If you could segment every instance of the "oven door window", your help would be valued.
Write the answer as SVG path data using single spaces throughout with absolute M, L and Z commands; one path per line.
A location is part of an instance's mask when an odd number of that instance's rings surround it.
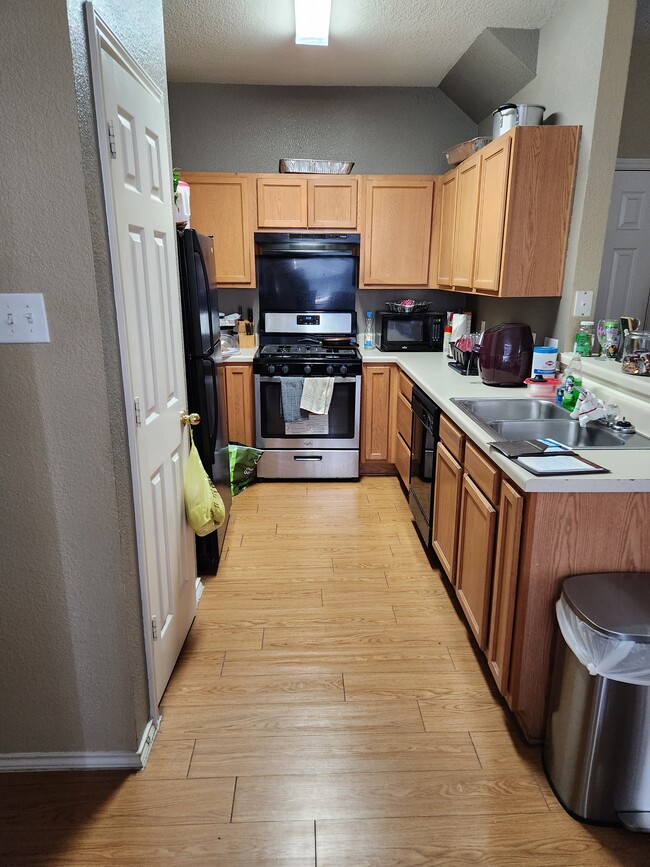
M 387 342 L 406 343 L 420 343 L 424 342 L 424 320 L 415 318 L 413 319 L 405 318 L 390 318 L 385 323 L 385 336 Z
M 355 435 L 355 413 L 356 383 L 354 379 L 335 382 L 329 412 L 326 416 L 312 415 L 301 409 L 301 420 L 296 422 L 286 422 L 282 414 L 280 381 L 276 378 L 269 381 L 261 380 L 259 384 L 260 393 L 260 417 L 261 435 L 263 439 L 298 439 L 306 437 L 323 440 L 332 439 L 353 439 Z

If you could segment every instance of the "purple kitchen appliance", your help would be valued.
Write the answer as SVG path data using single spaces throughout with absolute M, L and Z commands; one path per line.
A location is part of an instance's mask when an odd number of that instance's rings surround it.
M 478 357 L 480 374 L 484 384 L 495 386 L 522 386 L 526 377 L 530 376 L 534 343 L 530 326 L 522 323 L 503 323 L 486 330 L 483 335 Z

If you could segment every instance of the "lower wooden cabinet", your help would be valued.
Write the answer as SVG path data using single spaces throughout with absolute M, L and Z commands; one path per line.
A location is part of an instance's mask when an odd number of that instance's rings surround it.
M 460 515 L 456 591 L 461 605 L 481 649 L 486 649 L 490 614 L 490 609 L 494 547 L 496 535 L 497 511 L 466 472 L 463 478 Z
M 391 376 L 395 365 L 387 364 L 365 364 L 363 368 L 362 383 L 361 451 L 361 464 L 381 463 L 388 466 L 392 459 L 392 445 L 390 441 L 391 427 Z
M 432 546 L 445 572 L 452 583 L 456 583 L 456 562 L 459 522 L 459 514 L 463 475 L 463 468 L 448 450 L 443 443 L 439 442 L 437 448 L 434 499 L 434 510 L 432 532 Z
M 524 507 L 524 496 L 520 493 L 507 481 L 503 479 L 501 486 L 498 527 L 487 654 L 488 663 L 500 691 L 503 695 L 508 696 L 508 680 L 512 641 L 519 561 L 520 544 Z
M 244 364 L 226 363 L 224 367 L 225 373 L 227 409 L 228 441 L 236 442 L 255 447 L 254 390 L 253 368 L 252 363 Z

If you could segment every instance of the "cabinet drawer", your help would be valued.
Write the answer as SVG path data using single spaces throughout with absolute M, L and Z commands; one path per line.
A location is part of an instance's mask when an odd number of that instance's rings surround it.
M 401 370 L 398 370 L 398 387 L 399 391 L 410 404 L 412 399 L 412 394 L 413 384 L 409 377 L 404 374 Z
M 401 435 L 397 434 L 395 438 L 395 466 L 405 486 L 408 488 L 409 484 L 410 456 L 410 447 L 404 440 Z
M 412 413 L 411 405 L 400 392 L 397 397 L 397 432 L 410 447 L 411 437 Z
M 464 443 L 464 435 L 461 430 L 454 425 L 446 416 L 441 415 L 439 433 L 440 439 L 451 454 L 458 461 L 462 463 L 463 459 Z
M 464 466 L 465 471 L 473 480 L 481 491 L 492 504 L 498 503 L 500 479 L 500 470 L 475 446 L 470 442 L 466 442 Z

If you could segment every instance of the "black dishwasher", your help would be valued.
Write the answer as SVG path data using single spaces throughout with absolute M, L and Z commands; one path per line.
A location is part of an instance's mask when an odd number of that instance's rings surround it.
M 412 396 L 412 411 L 413 415 L 411 441 L 411 458 L 409 484 L 409 506 L 414 518 L 417 529 L 427 549 L 430 547 L 433 510 L 433 489 L 435 470 L 436 447 L 439 437 L 440 409 L 422 390 L 414 385 Z

